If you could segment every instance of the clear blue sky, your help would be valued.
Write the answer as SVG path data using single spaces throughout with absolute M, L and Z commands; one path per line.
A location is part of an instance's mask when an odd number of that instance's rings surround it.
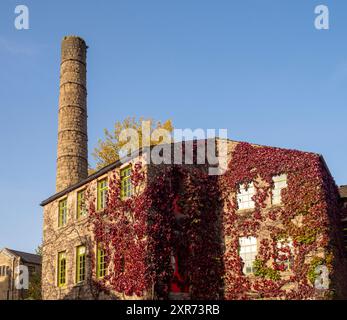
M 0 212 L 0 248 L 5 246 L 19 250 L 32 251 L 41 242 L 42 226 L 42 211 L 39 202 L 53 194 L 55 189 L 55 178 L 60 42 L 64 35 L 75 34 L 83 36 L 89 45 L 88 66 L 89 147 L 91 151 L 105 128 L 112 129 L 114 121 L 123 119 L 127 116 L 144 116 L 163 120 L 171 118 L 177 128 L 228 128 L 229 138 L 263 144 L 312 151 L 323 154 L 338 184 L 347 184 L 347 130 L 346 126 L 347 112 L 347 1 L 273 0 L 260 1 L 202 0 L 124 0 L 110 1 L 24 0 L 20 1 L 0 0 L 0 194 L 2 198 Z M 314 6 L 325 3 L 330 8 L 330 31 L 319 31 L 314 28 Z M 30 30 L 19 31 L 14 28 L 14 7 L 19 4 L 28 5 L 30 12 Z

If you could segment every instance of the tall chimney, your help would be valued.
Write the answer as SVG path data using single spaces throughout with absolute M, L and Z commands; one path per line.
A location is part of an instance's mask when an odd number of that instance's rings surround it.
M 82 38 L 74 36 L 67 36 L 62 39 L 61 55 L 60 78 L 59 112 L 58 129 L 58 142 L 57 163 L 56 186 L 56 193 L 78 182 L 88 177 L 88 161 L 87 157 L 88 153 L 87 146 L 87 109 L 86 70 L 86 55 L 87 47 L 85 42 Z

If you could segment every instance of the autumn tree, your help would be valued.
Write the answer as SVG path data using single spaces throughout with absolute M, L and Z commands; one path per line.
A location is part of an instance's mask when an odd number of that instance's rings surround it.
M 27 299 L 30 300 L 40 300 L 42 299 L 41 290 L 41 273 L 35 272 L 31 274 L 30 275 L 30 281 L 27 295 Z M 40 256 L 42 257 L 42 248 L 43 248 L 42 244 L 35 249 L 35 253 Z
M 139 148 L 143 148 L 142 142 L 143 134 L 142 130 L 143 126 L 143 123 L 147 122 L 152 133 L 156 129 L 162 129 L 167 130 L 167 132 L 171 134 L 173 130 L 172 123 L 170 119 L 163 123 L 152 119 L 146 119 L 142 117 L 138 119 L 134 117 L 128 117 L 122 121 L 117 121 L 112 132 L 106 129 L 104 131 L 105 136 L 103 139 L 99 139 L 97 147 L 94 149 L 93 156 L 96 161 L 96 171 L 118 160 L 121 156 L 121 150 L 129 141 L 124 141 L 120 139 L 122 131 L 126 129 L 133 129 L 137 131 L 139 139 L 138 142 Z M 149 142 L 150 146 L 156 145 L 162 143 L 163 139 L 155 140 L 152 137 Z M 90 168 L 90 174 L 95 170 Z
M 40 244 L 40 246 L 39 244 L 35 250 L 35 254 L 38 254 L 36 255 L 42 256 L 42 254 L 43 244 Z
M 28 291 L 28 298 L 26 299 L 33 300 L 40 300 L 42 299 L 41 292 L 41 275 L 38 273 L 34 273 L 30 275 L 30 281 Z

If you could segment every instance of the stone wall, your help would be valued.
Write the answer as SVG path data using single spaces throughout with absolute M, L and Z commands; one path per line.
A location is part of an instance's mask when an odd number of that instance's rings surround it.
M 86 178 L 88 174 L 88 164 L 87 157 L 88 153 L 87 144 L 87 111 L 86 68 L 86 53 L 87 47 L 83 39 L 74 36 L 64 37 L 62 42 L 61 55 L 60 85 L 59 106 L 58 137 L 57 171 L 56 182 L 56 191 L 58 192 Z
M 114 292 L 110 295 L 106 295 L 95 287 L 96 267 L 92 265 L 92 261 L 96 261 L 96 242 L 94 237 L 91 223 L 87 216 L 77 219 L 77 193 L 82 190 L 87 190 L 91 195 L 96 205 L 97 182 L 106 178 L 110 179 L 115 172 L 119 173 L 120 169 L 136 162 L 140 159 L 136 158 L 133 160 L 124 164 L 120 167 L 110 171 L 75 190 L 48 204 L 44 208 L 43 237 L 42 283 L 42 294 L 44 300 L 69 299 L 130 299 L 136 299 L 136 297 L 128 297 L 120 293 Z M 81 245 L 85 245 L 87 250 L 86 267 L 86 280 L 82 283 L 76 283 L 76 248 Z M 67 263 L 66 269 L 67 271 L 67 283 L 62 287 L 58 287 L 58 277 L 57 273 L 58 265 L 58 253 L 66 251 Z M 59 202 L 64 199 L 67 199 L 67 224 L 63 227 L 58 227 Z
M 0 277 L 0 300 L 5 300 L 9 299 L 11 295 L 9 293 L 11 285 L 10 280 L 10 278 L 7 274 L 6 276 L 2 275 Z M 10 269 L 11 271 L 12 267 L 12 258 L 4 254 L 0 254 L 0 267 L 3 266 Z
M 96 198 L 96 191 L 97 181 L 106 177 L 111 177 L 114 172 L 121 169 L 116 167 L 103 175 L 97 177 L 92 181 L 51 202 L 44 207 L 44 236 L 43 259 L 43 277 L 42 282 L 44 299 L 136 299 L 136 296 L 128 297 L 121 293 L 113 292 L 108 296 L 94 289 L 95 268 L 90 262 L 95 254 L 96 248 L 92 227 L 87 217 L 79 220 L 76 219 L 77 192 L 87 187 Z M 76 270 L 76 247 L 84 243 L 87 247 L 87 280 L 82 284 L 76 284 L 75 274 Z M 263 241 L 271 241 L 271 230 L 275 228 L 284 229 L 280 216 L 277 220 L 267 219 L 261 222 L 258 233 L 256 235 L 258 248 Z M 58 254 L 61 250 L 67 252 L 67 284 L 62 288 L 57 287 L 57 266 Z M 68 221 L 66 227 L 58 228 L 58 207 L 59 201 L 66 198 L 68 202 Z M 286 281 L 282 289 L 286 291 L 300 291 L 299 284 L 294 281 L 288 281 L 293 275 L 292 270 L 281 272 L 281 279 Z M 242 234 L 235 234 L 231 237 L 224 233 L 221 233 L 222 260 L 224 254 L 229 250 L 234 250 L 232 238 L 246 236 Z M 326 258 L 328 253 L 325 248 L 319 247 L 312 253 L 312 257 L 307 256 L 302 263 L 310 264 L 313 256 L 322 258 Z M 343 264 L 336 259 L 335 267 L 339 282 L 343 283 L 346 276 L 342 270 Z M 237 215 L 239 220 L 252 219 L 253 210 L 240 210 Z M 267 215 L 274 208 L 271 203 L 271 199 L 267 197 L 260 213 Z M 146 168 L 150 179 L 156 179 L 158 172 L 158 166 L 151 165 Z M 231 160 L 232 154 L 239 143 L 229 140 L 227 160 Z M 292 220 L 294 226 L 302 227 L 302 218 L 299 214 Z M 260 279 L 252 274 L 245 277 L 252 283 L 256 283 Z M 266 186 L 266 182 L 259 178 L 258 186 Z M 260 299 L 261 296 L 250 293 L 249 298 Z M 339 238 L 332 234 L 330 240 L 339 242 Z M 224 290 L 234 284 L 225 282 Z M 232 274 L 235 270 L 226 268 L 225 272 Z M 320 293 L 316 294 L 310 298 L 318 298 Z M 268 263 L 269 269 L 273 260 L 270 259 Z M 136 163 L 140 158 L 136 158 L 131 163 Z M 334 219 L 329 219 L 331 224 L 334 225 Z M 235 197 L 235 193 L 230 193 L 230 197 Z M 336 284 L 337 280 L 333 279 L 332 284 Z M 217 187 L 222 190 L 222 184 Z M 328 210 L 325 214 L 329 214 Z
M 0 279 L 0 300 L 14 300 L 23 299 L 27 298 L 27 290 L 19 290 L 15 289 L 14 279 L 13 275 L 17 266 L 22 265 L 29 267 L 29 284 L 31 280 L 30 268 L 33 268 L 37 274 L 41 274 L 41 266 L 34 264 L 21 261 L 19 257 L 12 256 L 4 252 L 0 252 L 0 267 L 5 266 L 6 270 L 6 275 L 1 274 Z

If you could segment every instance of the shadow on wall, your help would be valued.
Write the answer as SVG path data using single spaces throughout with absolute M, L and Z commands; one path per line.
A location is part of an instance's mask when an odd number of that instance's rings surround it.
M 155 251 L 159 254 L 158 260 L 167 265 L 170 263 L 173 270 L 173 278 L 162 281 L 157 279 L 155 289 L 155 299 L 182 300 L 190 299 L 201 300 L 224 300 L 224 286 L 223 277 L 225 273 L 224 260 L 225 243 L 224 243 L 221 208 L 221 197 L 218 176 L 208 176 L 205 171 L 206 167 L 194 165 L 188 166 L 174 166 L 169 182 L 172 186 L 172 191 L 175 195 L 173 214 L 175 218 L 172 226 L 173 237 L 171 243 L 164 244 L 159 241 Z M 172 247 L 171 262 L 163 261 L 162 254 L 164 245 Z M 153 172 L 148 179 L 156 179 L 158 172 Z M 162 196 L 165 197 L 165 189 Z
M 71 290 L 64 294 L 64 296 L 63 300 L 120 300 L 118 299 L 120 298 L 113 294 L 109 293 L 105 293 L 101 291 L 95 290 L 91 295 L 91 291 L 94 289 L 87 288 L 84 286 L 79 285 L 75 285 Z
M 8 300 L 9 298 L 9 277 L 7 276 L 1 276 L 0 279 L 0 300 Z

